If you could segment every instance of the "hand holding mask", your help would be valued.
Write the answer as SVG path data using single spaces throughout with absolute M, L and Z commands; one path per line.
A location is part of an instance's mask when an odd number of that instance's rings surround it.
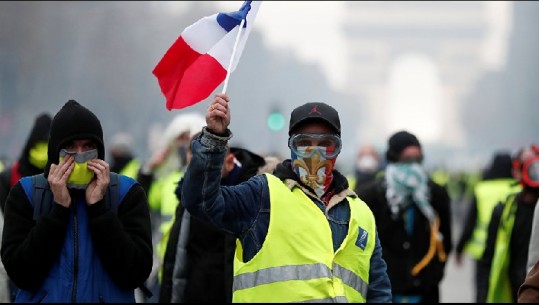
M 67 181 L 67 187 L 77 189 L 85 189 L 94 177 L 94 172 L 88 169 L 88 161 L 94 159 L 98 158 L 98 153 L 97 149 L 87 151 L 82 153 L 72 152 L 62 149 L 60 152 L 60 162 L 68 155 L 73 156 L 74 160 L 74 167 Z

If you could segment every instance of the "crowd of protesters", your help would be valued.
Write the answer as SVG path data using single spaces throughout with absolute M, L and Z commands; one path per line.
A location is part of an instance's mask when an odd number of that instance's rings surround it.
M 1 237 L 0 302 L 137 302 L 141 303 L 345 301 L 349 302 L 440 303 L 440 286 L 452 255 L 460 267 L 465 254 L 475 262 L 474 280 L 475 302 L 538 302 L 538 282 L 537 203 L 539 196 L 539 147 L 527 144 L 508 150 L 493 150 L 491 159 L 480 173 L 435 173 L 424 166 L 425 149 L 416 135 L 407 130 L 397 130 L 386 139 L 388 145 L 380 150 L 370 144 L 357 148 L 358 161 L 354 169 L 343 168 L 337 160 L 343 149 L 339 112 L 327 103 L 299 103 L 289 115 L 289 157 L 266 154 L 228 144 L 236 131 L 228 129 L 231 119 L 228 95 L 216 94 L 205 115 L 182 113 L 172 120 L 149 158 L 143 161 L 133 146 L 132 135 L 126 132 L 115 133 L 110 143 L 104 143 L 101 123 L 93 112 L 71 99 L 54 115 L 38 113 L 20 155 L 5 159 L 0 176 Z M 458 221 L 453 218 L 457 204 L 466 207 Z M 459 236 L 453 237 L 453 223 L 461 228 Z

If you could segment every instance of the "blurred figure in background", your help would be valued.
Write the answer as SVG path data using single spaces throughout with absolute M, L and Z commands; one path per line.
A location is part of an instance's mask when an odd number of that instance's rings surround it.
M 367 144 L 360 147 L 357 158 L 353 180 L 349 178 L 349 188 L 357 192 L 358 187 L 373 181 L 376 176 L 383 167 L 382 163 L 382 159 L 374 146 L 370 144 Z
M 114 134 L 109 145 L 110 167 L 111 171 L 114 172 L 125 175 L 134 179 L 136 179 L 141 167 L 141 162 L 135 157 L 133 145 L 133 140 L 132 136 L 128 133 L 124 132 L 119 132 Z
M 445 189 L 431 180 L 422 164 L 424 156 L 420 143 L 415 135 L 403 130 L 395 133 L 389 137 L 386 155 L 387 163 L 383 174 L 369 184 L 359 185 L 357 195 L 366 202 L 374 214 L 383 251 L 383 257 L 387 263 L 389 277 L 392 285 L 393 303 L 440 303 L 439 287 L 444 275 L 446 259 L 452 249 L 451 218 L 450 199 Z
M 174 117 L 165 130 L 162 139 L 161 145 L 145 163 L 139 172 L 137 179 L 146 191 L 152 217 L 152 223 L 154 251 L 154 265 L 150 276 L 147 281 L 147 285 L 155 295 L 159 295 L 159 289 L 162 273 L 162 264 L 168 240 L 168 234 L 172 225 L 176 208 L 179 203 L 175 193 L 178 181 L 182 178 L 187 164 L 187 154 L 188 146 L 191 137 L 205 126 L 205 120 L 203 116 L 197 113 L 181 113 Z M 157 302 L 157 297 L 145 301 Z
M 3 262 L 0 259 L 0 303 L 10 303 L 13 301 L 14 297 L 12 299 L 11 292 L 11 285 L 15 284 L 11 283 L 4 266 Z M 4 221 L 3 213 L 0 212 L 0 237 L 1 237 L 3 233 L 3 229 Z
M 159 303 L 197 303 L 204 302 L 227 303 L 232 303 L 233 262 L 236 245 L 236 238 L 219 231 L 211 225 L 203 222 L 191 216 L 180 203 L 176 209 L 175 219 L 171 228 L 163 263 L 163 274 L 159 298 Z M 264 158 L 245 149 L 237 147 L 229 147 L 221 171 L 221 185 L 236 185 L 257 174 L 260 167 L 265 165 Z M 176 194 L 179 200 L 181 196 L 182 177 L 176 189 Z M 189 148 L 187 156 L 189 161 L 191 157 L 191 151 Z M 192 138 L 199 136 L 200 132 Z
M 47 153 L 50 127 L 52 120 L 52 116 L 47 113 L 41 113 L 35 117 L 33 126 L 29 134 L 24 147 L 17 161 L 5 168 L 0 174 L 0 199 L 1 217 L 3 218 L 6 199 L 12 186 L 14 186 L 22 177 L 35 175 L 43 172 L 47 162 Z M 10 300 L 14 301 L 17 290 L 13 282 L 9 279 Z
M 34 123 L 26 141 L 25 145 L 19 156 L 18 160 L 14 162 L 11 166 L 5 168 L 0 174 L 0 206 L 2 211 L 4 211 L 5 201 L 11 187 L 17 183 L 20 178 L 37 174 L 42 173 L 45 167 L 47 160 L 47 148 L 50 126 L 52 119 L 51 115 L 47 113 L 42 113 L 35 117 Z
M 482 256 L 485 247 L 487 236 L 487 230 L 494 207 L 500 202 L 504 201 L 509 194 L 521 191 L 521 186 L 514 177 L 513 172 L 513 161 L 509 152 L 503 152 L 499 151 L 494 154 L 492 159 L 486 169 L 484 170 L 482 180 L 475 185 L 474 194 L 466 216 L 462 232 L 456 247 L 456 254 L 455 258 L 458 266 L 462 266 L 462 253 L 465 252 L 475 261 L 474 283 L 475 283 L 476 302 L 479 302 L 478 295 L 485 295 L 486 292 L 478 293 L 478 263 Z
M 531 233 L 534 210 L 539 197 L 539 149 L 535 146 L 524 148 L 518 152 L 515 161 L 516 177 L 522 186 L 522 190 L 517 193 L 510 194 L 504 201 L 497 204 L 493 210 L 488 228 L 487 242 L 484 252 L 479 264 L 478 276 L 479 280 L 478 302 L 517 302 L 517 291 L 524 281 L 527 273 L 526 266 Z M 481 293 L 487 291 L 486 295 Z
M 273 173 L 273 172 L 279 163 L 280 164 L 283 160 L 279 157 L 275 155 L 266 155 L 264 158 L 265 164 L 258 169 L 258 174 L 269 173 Z

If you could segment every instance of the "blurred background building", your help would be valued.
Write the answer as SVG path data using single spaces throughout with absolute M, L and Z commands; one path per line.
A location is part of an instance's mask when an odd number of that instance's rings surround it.
M 531 1 L 504 2 L 493 15 L 493 1 L 382 1 L 302 2 L 263 3 L 238 68 L 231 77 L 228 92 L 232 98 L 234 145 L 243 145 L 260 153 L 276 153 L 288 156 L 286 143 L 289 112 L 297 105 L 309 101 L 324 101 L 336 106 L 342 117 L 344 148 L 338 165 L 343 172 L 352 172 L 358 146 L 372 142 L 382 150 L 388 135 L 397 129 L 409 129 L 421 138 L 426 150 L 426 164 L 433 167 L 476 168 L 486 163 L 492 150 L 502 148 L 512 149 L 538 141 L 539 121 L 534 117 L 539 111 L 538 65 L 539 36 L 534 33 L 539 24 L 539 3 Z M 54 113 L 69 99 L 75 99 L 92 109 L 102 120 L 105 130 L 105 139 L 120 131 L 132 132 L 138 155 L 143 158 L 149 155 L 163 129 L 178 111 L 167 111 L 164 98 L 151 71 L 182 30 L 200 18 L 228 8 L 232 11 L 240 6 L 236 1 L 215 2 L 167 1 L 126 2 L 58 1 L 2 1 L 0 7 L 0 157 L 11 160 L 19 150 L 34 116 L 44 110 Z M 281 32 L 286 45 L 285 32 L 304 32 L 288 42 L 312 37 L 312 42 L 303 48 L 317 54 L 330 45 L 339 52 L 324 59 L 343 62 L 341 69 L 330 73 L 321 60 L 306 59 L 293 48 L 276 48 L 268 42 L 268 27 Z M 309 17 L 323 29 L 335 28 L 343 44 L 329 43 L 332 33 L 302 27 L 302 16 Z M 184 110 L 204 113 L 211 96 L 208 100 Z M 340 86 L 335 86 L 331 76 L 337 74 L 342 81 Z M 288 8 L 287 15 L 296 23 L 286 23 L 284 8 Z M 324 14 L 317 15 L 309 8 L 315 5 Z M 499 45 L 489 44 L 495 31 Z M 505 27 L 501 29 L 493 20 L 504 21 Z

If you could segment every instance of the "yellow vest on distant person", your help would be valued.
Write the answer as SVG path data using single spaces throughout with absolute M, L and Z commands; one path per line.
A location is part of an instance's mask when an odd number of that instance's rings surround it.
M 119 173 L 120 174 L 122 174 L 132 178 L 136 180 L 137 178 L 138 173 L 141 166 L 141 162 L 136 159 L 133 159 L 127 163 L 122 169 Z
M 179 204 L 179 200 L 176 196 L 175 191 L 178 183 L 183 176 L 184 172 L 185 171 L 175 170 L 163 178 L 153 182 L 148 193 L 148 200 L 151 211 L 160 211 L 159 234 L 156 246 L 156 254 L 162 261 L 165 254 L 171 227 L 174 221 L 176 208 Z M 162 267 L 160 267 L 158 279 L 161 281 L 162 273 Z
M 366 302 L 369 280 L 370 260 L 374 250 L 376 234 L 375 220 L 371 211 L 363 201 L 356 197 L 348 197 L 351 213 L 348 233 L 339 249 L 334 253 L 333 248 L 332 233 L 324 212 L 297 186 L 291 190 L 281 180 L 270 174 L 266 174 L 270 195 L 270 221 L 266 238 L 259 252 L 249 262 L 242 262 L 242 245 L 237 241 L 234 267 L 233 302 L 264 303 L 284 302 Z
M 348 182 L 349 187 L 347 189 L 354 190 L 356 186 L 356 180 L 357 182 L 355 175 L 351 174 L 353 175 L 347 175 L 346 178 Z
M 515 219 L 516 210 L 517 210 L 516 194 L 508 197 L 504 204 L 505 204 L 497 231 L 494 254 L 493 256 L 489 278 L 489 282 L 486 303 L 513 303 L 513 294 L 508 272 L 510 260 L 510 242 Z
M 499 179 L 486 180 L 478 182 L 475 187 L 475 195 L 477 202 L 477 216 L 475 226 L 470 240 L 465 244 L 464 251 L 469 255 L 476 260 L 480 259 L 484 251 L 486 243 L 488 231 L 488 226 L 491 218 L 492 212 L 497 203 L 504 202 L 509 194 L 519 192 L 522 188 L 520 184 L 517 184 L 515 179 L 511 178 L 505 178 Z

